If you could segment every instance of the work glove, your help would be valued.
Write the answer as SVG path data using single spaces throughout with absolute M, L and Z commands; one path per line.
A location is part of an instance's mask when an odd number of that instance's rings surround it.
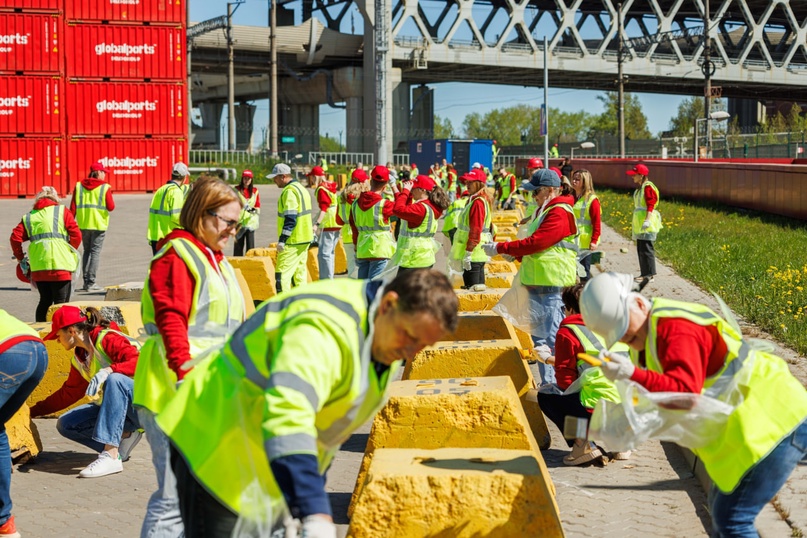
M 497 249 L 498 243 L 492 242 L 482 244 L 482 248 L 486 255 L 492 257 L 497 255 L 498 253 Z
M 312 231 L 313 231 L 313 235 L 317 235 L 319 227 L 319 225 L 315 223 L 313 226 Z
M 649 219 L 645 219 L 642 224 L 641 229 L 644 230 L 648 229 L 650 227 L 650 223 Z
M 635 367 L 629 358 L 625 355 L 621 353 L 606 351 L 601 351 L 598 358 L 603 361 L 600 367 L 605 377 L 612 381 L 620 379 L 630 379 L 635 371 Z
M 462 260 L 462 264 L 463 270 L 468 271 L 472 269 L 471 261 L 471 256 L 472 256 L 471 252 L 466 251 L 464 256 Z
M 544 344 L 545 345 L 539 345 L 534 348 L 541 362 L 549 364 L 549 360 L 552 356 L 552 351 L 550 347 Z
M 254 214 L 258 213 L 258 212 L 257 208 L 252 207 L 248 207 L 247 206 L 246 211 L 252 214 Z
M 88 387 L 86 391 L 86 395 L 91 398 L 95 397 L 106 380 L 111 373 L 111 369 L 107 367 L 102 369 L 98 371 L 95 375 L 90 381 Z
M 308 515 L 302 521 L 302 530 L 300 536 L 302 538 L 336 538 L 336 527 L 334 523 L 328 519 L 320 515 Z
M 278 242 L 276 246 L 276 249 L 277 253 L 281 253 L 284 251 L 285 247 L 285 243 L 283 242 Z

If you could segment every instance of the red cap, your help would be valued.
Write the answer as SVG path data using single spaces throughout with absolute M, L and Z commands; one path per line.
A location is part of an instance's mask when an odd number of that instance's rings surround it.
M 413 188 L 420 188 L 430 192 L 436 187 L 436 183 L 429 177 L 425 175 L 418 175 L 413 184 Z
M 307 175 L 310 176 L 325 176 L 325 173 L 321 166 L 314 166 Z
M 529 160 L 527 167 L 528 168 L 532 169 L 533 168 L 541 168 L 543 167 L 543 163 L 541 159 L 536 157 L 535 157 Z
M 26 274 L 23 270 L 21 265 L 17 263 L 16 270 L 16 275 L 18 279 L 19 280 L 24 283 L 30 283 L 30 273 Z
M 53 340 L 57 338 L 58 331 L 62 329 L 81 322 L 86 322 L 87 318 L 78 307 L 66 305 L 64 305 L 54 312 L 52 319 L 52 331 L 42 340 Z
M 363 169 L 357 169 L 352 172 L 351 177 L 351 182 L 356 182 L 361 183 L 367 181 L 368 177 L 366 173 Z
M 644 176 L 649 176 L 649 169 L 643 164 L 637 164 L 632 169 L 627 171 L 626 174 L 632 176 L 638 174 Z
M 253 173 L 251 170 L 247 169 L 245 169 L 242 173 L 242 177 L 249 178 L 253 178 Z
M 376 165 L 373 169 L 370 176 L 372 180 L 380 182 L 389 182 L 389 170 L 386 166 L 380 165 Z
M 90 172 L 96 172 L 100 171 L 103 172 L 108 173 L 108 171 L 105 167 L 104 164 L 99 161 L 94 163 L 90 166 Z
M 560 169 L 556 167 L 549 167 L 549 170 L 555 172 L 559 178 L 562 178 L 563 175 Z

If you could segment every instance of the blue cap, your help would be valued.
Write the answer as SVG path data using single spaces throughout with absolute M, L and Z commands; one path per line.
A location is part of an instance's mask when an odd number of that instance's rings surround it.
M 522 183 L 522 189 L 529 191 L 534 191 L 541 187 L 561 187 L 560 179 L 556 173 L 546 168 L 542 168 L 534 172 L 531 179 Z

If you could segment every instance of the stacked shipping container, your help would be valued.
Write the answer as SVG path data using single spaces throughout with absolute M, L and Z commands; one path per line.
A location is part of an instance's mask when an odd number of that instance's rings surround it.
M 144 0 L 134 3 L 117 0 L 0 0 L 0 196 L 35 194 L 44 184 L 52 184 L 64 194 L 85 176 L 91 163 L 100 160 L 111 170 L 110 181 L 116 191 L 144 191 L 157 189 L 170 175 L 172 163 L 185 158 L 187 150 L 185 0 Z

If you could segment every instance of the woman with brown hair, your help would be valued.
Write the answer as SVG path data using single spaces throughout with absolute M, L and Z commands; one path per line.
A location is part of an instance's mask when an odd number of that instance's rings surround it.
M 148 338 L 143 346 L 135 377 L 134 401 L 152 451 L 159 487 L 149 501 L 141 536 L 182 536 L 183 530 L 176 492 L 176 483 L 169 464 L 169 448 L 167 439 L 153 421 L 176 391 L 176 387 L 189 371 L 188 362 L 198 360 L 225 342 L 245 318 L 244 300 L 234 272 L 223 253 L 226 244 L 240 229 L 241 200 L 231 186 L 217 178 L 205 178 L 193 183 L 180 215 L 181 229 L 175 229 L 166 236 L 159 251 L 152 260 L 143 293 L 141 311 Z
M 240 184 L 235 188 L 242 205 L 240 222 L 241 228 L 236 235 L 233 256 L 243 256 L 245 253 L 254 248 L 254 242 L 255 232 L 259 226 L 260 209 L 261 205 L 258 189 L 253 185 L 253 172 L 246 168 L 242 173 Z

